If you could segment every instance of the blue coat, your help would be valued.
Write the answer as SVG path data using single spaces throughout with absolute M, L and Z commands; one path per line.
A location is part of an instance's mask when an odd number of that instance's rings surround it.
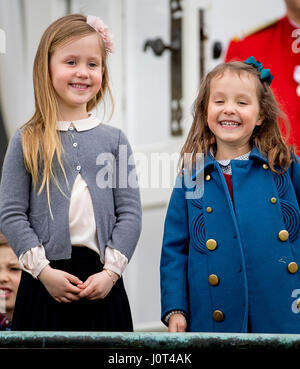
M 300 195 L 300 163 L 293 162 L 285 174 L 278 175 L 269 170 L 267 158 L 254 147 L 248 160 L 232 160 L 233 202 L 231 199 L 225 179 L 219 165 L 209 154 L 204 163 L 204 194 L 199 198 L 189 198 L 192 190 L 186 186 L 183 180 L 173 189 L 166 217 L 161 258 L 161 284 L 162 320 L 170 310 L 183 310 L 188 316 L 188 331 L 239 332 L 300 333 L 300 311 L 297 305 L 300 294 L 300 277 L 298 267 L 300 263 L 300 238 L 299 234 L 300 214 L 298 199 Z

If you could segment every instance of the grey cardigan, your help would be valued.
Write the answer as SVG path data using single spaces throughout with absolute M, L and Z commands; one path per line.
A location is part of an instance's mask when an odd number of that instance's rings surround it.
M 0 189 L 0 228 L 18 257 L 23 253 L 36 246 L 44 245 L 47 260 L 67 259 L 71 257 L 71 247 L 69 227 L 69 207 L 71 192 L 76 177 L 79 172 L 87 184 L 90 192 L 94 210 L 100 255 L 101 260 L 104 261 L 105 247 L 109 246 L 118 250 L 130 260 L 139 238 L 141 230 L 141 206 L 139 190 L 137 185 L 134 161 L 130 157 L 132 152 L 127 139 L 121 130 L 107 125 L 102 124 L 90 129 L 82 131 L 70 130 L 60 133 L 63 150 L 62 159 L 67 181 L 55 158 L 53 166 L 59 187 L 52 180 L 50 184 L 50 201 L 53 218 L 50 213 L 45 187 L 40 195 L 36 194 L 42 179 L 40 177 L 36 192 L 33 187 L 31 176 L 25 168 L 22 147 L 22 129 L 18 130 L 12 138 L 8 147 L 4 161 Z

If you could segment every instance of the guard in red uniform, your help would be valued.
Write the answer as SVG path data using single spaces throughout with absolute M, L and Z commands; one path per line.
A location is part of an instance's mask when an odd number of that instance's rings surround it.
M 230 43 L 225 58 L 226 61 L 239 60 L 243 61 L 252 55 L 256 59 L 269 67 L 272 74 L 276 76 L 272 83 L 272 89 L 276 98 L 282 109 L 286 114 L 290 123 L 290 133 L 289 142 L 295 145 L 297 153 L 300 154 L 300 27 L 287 16 L 266 25 L 260 28 L 240 39 L 234 38 Z M 287 3 L 292 0 L 286 0 Z

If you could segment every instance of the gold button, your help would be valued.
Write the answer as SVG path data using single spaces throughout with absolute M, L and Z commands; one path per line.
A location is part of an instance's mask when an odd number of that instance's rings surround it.
M 284 230 L 281 230 L 278 234 L 279 239 L 284 242 L 285 241 L 287 241 L 289 237 L 289 235 L 288 231 Z
M 276 197 L 272 197 L 270 200 L 271 203 L 274 204 L 278 201 L 277 200 Z
M 217 245 L 217 244 L 216 240 L 212 239 L 208 239 L 206 243 L 206 247 L 210 250 L 212 251 L 216 249 Z
M 296 305 L 299 310 L 300 308 L 300 299 L 299 297 L 296 301 Z
M 210 181 L 211 180 L 211 176 L 209 174 L 207 175 L 206 175 L 205 179 L 206 181 Z
M 213 274 L 211 274 L 210 276 L 209 274 L 208 280 L 210 285 L 215 286 L 219 284 L 219 279 L 217 275 Z
M 213 319 L 218 322 L 219 322 L 223 321 L 224 317 L 224 316 L 223 312 L 219 310 L 215 310 L 213 313 Z
M 207 207 L 206 209 L 207 213 L 211 213 L 213 211 L 212 207 Z
M 267 164 L 264 164 L 262 165 L 263 169 L 267 170 L 269 167 Z
M 288 265 L 288 271 L 293 274 L 297 272 L 298 268 L 298 266 L 296 262 L 290 262 Z

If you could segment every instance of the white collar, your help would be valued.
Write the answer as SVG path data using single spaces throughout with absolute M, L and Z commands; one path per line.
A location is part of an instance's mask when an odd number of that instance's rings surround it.
M 78 132 L 83 131 L 91 129 L 99 125 L 100 123 L 99 119 L 96 115 L 95 113 L 91 113 L 88 118 L 83 119 L 74 121 L 58 121 L 57 124 L 57 129 L 60 131 L 67 131 L 72 125 Z
M 218 163 L 222 166 L 227 166 L 229 165 L 231 160 L 249 160 L 249 158 L 251 151 L 249 151 L 249 152 L 235 158 L 231 159 L 217 160 Z M 210 153 L 214 158 L 214 154 L 211 146 Z

